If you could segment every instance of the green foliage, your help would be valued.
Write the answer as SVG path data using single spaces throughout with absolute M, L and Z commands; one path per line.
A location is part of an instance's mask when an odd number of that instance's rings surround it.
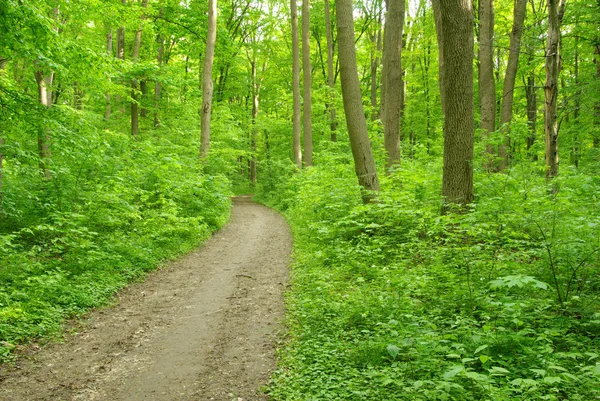
M 320 166 L 297 174 L 280 187 L 274 203 L 284 209 L 293 226 L 295 243 L 292 289 L 288 297 L 288 338 L 280 356 L 281 362 L 268 390 L 274 400 L 560 400 L 588 400 L 600 397 L 600 362 L 598 358 L 600 319 L 600 304 L 597 297 L 600 267 L 599 205 L 595 195 L 600 188 L 599 178 L 571 172 L 557 179 L 558 192 L 553 192 L 539 176 L 519 164 L 507 175 L 478 173 L 477 202 L 468 213 L 440 216 L 439 173 L 441 166 L 427 162 L 407 162 L 381 184 L 384 188 L 377 202 L 363 206 L 350 166 L 331 156 L 320 161 Z

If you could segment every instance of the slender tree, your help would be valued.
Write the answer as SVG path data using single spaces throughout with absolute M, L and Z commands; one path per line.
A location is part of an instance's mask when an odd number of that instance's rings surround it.
M 515 82 L 518 68 L 521 45 L 521 39 L 526 12 L 527 0 L 516 0 L 514 7 L 513 27 L 510 36 L 510 45 L 508 61 L 504 79 L 500 119 L 500 123 L 504 130 L 508 134 L 509 130 L 508 126 L 512 119 L 512 114 Z M 499 150 L 500 164 L 498 169 L 503 170 L 508 164 L 509 153 L 508 150 L 511 146 L 510 141 L 510 136 L 506 135 L 506 141 L 501 146 Z
M 133 137 L 137 140 L 139 133 L 139 90 L 140 90 L 138 77 L 132 79 L 132 88 L 131 95 L 132 99 L 131 106 L 131 132 Z M 133 47 L 132 60 L 135 64 L 139 61 L 143 24 L 143 20 L 135 34 Z M 146 8 L 149 0 L 142 0 L 142 7 Z M 146 18 L 144 15 L 141 16 L 142 20 Z
M 384 143 L 387 154 L 387 166 L 389 167 L 400 162 L 400 120 L 402 89 L 403 89 L 401 57 L 402 47 L 402 37 L 404 21 L 405 7 L 405 0 L 386 0 L 387 9 L 384 34 L 383 63 L 383 102 L 383 109 Z
M 213 66 L 216 39 L 217 21 L 217 0 L 209 0 L 208 5 L 208 23 L 206 45 L 203 74 L 202 87 L 202 107 L 200 112 L 201 116 L 201 135 L 200 158 L 207 158 L 210 147 L 210 123 L 212 106 L 213 88 L 212 72 Z
M 473 44 L 474 40 L 473 25 L 473 9 L 471 0 L 440 0 L 442 43 L 443 41 L 444 89 L 445 104 L 444 115 L 444 158 L 442 186 L 442 193 L 447 203 L 451 204 L 466 205 L 474 200 L 473 179 L 474 114 L 473 97 Z
M 545 111 L 544 120 L 545 124 L 546 162 L 546 178 L 550 179 L 558 175 L 559 169 L 558 138 L 558 120 L 557 116 L 558 80 L 560 68 L 560 28 L 564 14 L 566 4 L 566 0 L 548 0 L 548 32 L 545 59 L 546 59 L 545 66 L 546 75 L 545 88 Z
M 595 131 L 593 135 L 593 146 L 596 148 L 600 148 L 600 86 L 599 84 L 596 93 L 596 100 L 594 108 L 594 115 Z M 596 65 L 596 78 L 599 83 L 600 81 L 600 27 L 598 28 L 597 39 L 594 48 L 594 61 Z M 600 11 L 600 0 L 598 2 L 598 8 Z
M 340 64 L 340 75 L 344 108 L 350 141 L 358 182 L 363 189 L 363 200 L 366 204 L 373 198 L 373 191 L 379 191 L 379 183 L 374 159 L 368 135 L 357 68 L 356 58 L 352 0 L 336 0 L 336 9 L 337 32 L 338 42 L 338 57 Z
M 0 121 L 0 206 L 2 205 L 3 195 L 3 178 L 4 168 L 3 164 L 4 160 L 4 152 L 3 148 L 6 142 L 5 141 L 3 122 L 4 121 Z M 7 60 L 0 55 L 0 77 L 5 73 L 4 71 L 5 65 Z M 3 115 L 5 111 L 5 106 L 3 102 L 0 102 L 0 111 Z
M 445 71 L 446 71 L 444 63 L 444 48 L 442 28 L 442 20 L 440 0 L 431 0 L 432 4 L 436 34 L 438 45 L 438 82 L 440 89 L 440 101 L 443 114 L 445 111 L 445 93 L 444 89 L 445 85 Z
M 495 129 L 496 113 L 496 94 L 494 74 L 494 62 L 493 58 L 494 52 L 493 42 L 494 42 L 494 0 L 479 0 L 479 71 L 479 102 L 482 134 L 486 139 Z M 492 149 L 488 147 L 487 152 L 492 153 Z
M 108 57 L 112 57 L 113 49 L 113 32 L 112 27 L 108 27 L 106 42 L 106 51 Z M 111 94 L 107 90 L 106 95 L 106 104 L 104 118 L 106 120 L 110 119 L 111 111 Z
M 302 51 L 303 85 L 303 134 L 304 150 L 303 157 L 305 166 L 312 166 L 313 143 L 312 134 L 312 103 L 311 99 L 312 91 L 312 87 L 310 41 L 310 0 L 302 0 Z
M 337 122 L 335 102 L 335 87 L 333 61 L 334 53 L 333 38 L 331 24 L 331 17 L 329 0 L 325 0 L 325 21 L 326 25 L 327 47 L 328 52 L 327 67 L 327 78 L 329 89 L 328 103 L 331 137 L 331 141 L 337 141 Z
M 290 0 L 291 14 L 292 46 L 292 63 L 293 77 L 292 81 L 293 101 L 293 154 L 294 162 L 299 169 L 302 168 L 302 154 L 300 137 L 301 129 L 300 114 L 301 116 L 300 91 L 300 56 L 298 30 L 298 17 L 296 0 Z
M 160 117 L 159 104 L 161 97 L 162 86 L 160 81 L 156 79 L 155 83 L 154 94 L 154 127 L 161 127 Z M 164 54 L 165 46 L 165 39 L 163 34 L 160 31 L 157 36 L 157 42 L 158 46 L 157 53 L 157 62 L 159 69 L 162 69 L 163 63 Z M 162 17 L 164 18 L 164 7 L 161 7 L 159 11 L 159 18 Z

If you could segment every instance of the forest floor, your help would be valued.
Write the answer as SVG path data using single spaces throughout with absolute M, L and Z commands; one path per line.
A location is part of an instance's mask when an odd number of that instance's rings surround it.
M 236 197 L 230 222 L 196 251 L 148 275 L 144 282 L 134 283 L 117 295 L 116 305 L 91 312 L 85 319 L 71 323 L 63 342 L 44 345 L 40 348 L 34 346 L 13 366 L 0 366 L 0 401 L 53 400 L 146 400 L 251 401 L 268 399 L 261 391 L 275 367 L 275 350 L 282 327 L 283 301 L 291 249 L 291 235 L 284 219 L 274 211 L 250 201 L 249 197 Z

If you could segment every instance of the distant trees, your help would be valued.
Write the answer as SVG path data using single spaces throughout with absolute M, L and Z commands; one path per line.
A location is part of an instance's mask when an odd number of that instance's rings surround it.
M 202 106 L 200 111 L 201 119 L 201 135 L 200 158 L 204 158 L 208 156 L 210 145 L 210 126 L 212 106 L 213 90 L 213 84 L 212 73 L 216 39 L 217 21 L 217 0 L 208 0 L 208 20 L 203 74 L 202 85 Z

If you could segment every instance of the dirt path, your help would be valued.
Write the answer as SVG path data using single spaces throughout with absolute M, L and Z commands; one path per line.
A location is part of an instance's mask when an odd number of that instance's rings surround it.
M 150 275 L 145 282 L 132 285 L 122 292 L 117 306 L 92 313 L 64 343 L 47 346 L 30 360 L 23 360 L 14 368 L 0 367 L 0 401 L 53 400 L 128 400 L 190 400 L 243 401 L 266 400 L 259 388 L 266 384 L 275 364 L 274 352 L 283 312 L 283 296 L 291 247 L 291 237 L 285 221 L 276 213 L 243 197 L 235 199 L 230 223 L 198 250 Z

